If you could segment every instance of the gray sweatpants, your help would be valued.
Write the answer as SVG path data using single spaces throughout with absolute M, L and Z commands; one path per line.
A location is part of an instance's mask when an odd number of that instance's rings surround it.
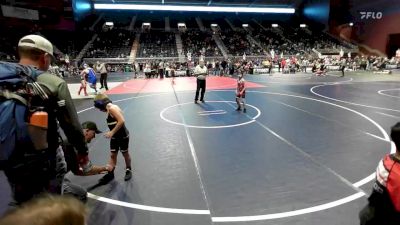
M 56 169 L 57 173 L 56 178 L 56 185 L 60 187 L 61 193 L 61 194 L 66 195 L 70 195 L 82 201 L 82 202 L 86 202 L 87 200 L 87 190 L 82 187 L 78 185 L 73 184 L 69 179 L 64 176 L 68 173 L 67 166 L 62 148 L 57 149 L 56 161 L 57 159 Z

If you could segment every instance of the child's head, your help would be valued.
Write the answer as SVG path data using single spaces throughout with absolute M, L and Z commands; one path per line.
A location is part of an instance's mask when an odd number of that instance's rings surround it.
M 94 99 L 94 107 L 100 110 L 101 111 L 106 112 L 107 110 L 106 108 L 107 104 L 112 103 L 112 102 L 108 97 L 107 95 L 103 94 L 97 94 Z
M 76 199 L 71 197 L 59 196 L 45 196 L 30 201 L 24 204 L 20 207 L 8 213 L 0 220 L 0 224 L 5 225 L 13 225 L 15 224 L 22 225 L 85 225 L 86 218 L 87 214 L 87 210 L 84 204 Z
M 391 129 L 391 138 L 394 143 L 395 143 L 397 151 L 400 151 L 400 122 L 398 122 L 398 123 L 394 125 Z

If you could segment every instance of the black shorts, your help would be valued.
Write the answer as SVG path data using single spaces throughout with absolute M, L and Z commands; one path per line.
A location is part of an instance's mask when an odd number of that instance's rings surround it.
M 129 147 L 129 136 L 125 136 L 127 137 L 121 137 L 111 138 L 110 143 L 110 148 L 112 152 L 116 152 L 121 151 L 123 153 L 127 152 Z

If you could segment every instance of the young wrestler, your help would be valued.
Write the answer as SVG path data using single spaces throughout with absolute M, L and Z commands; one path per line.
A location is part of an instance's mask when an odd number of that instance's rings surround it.
M 93 89 L 97 95 L 97 89 L 96 85 L 97 79 L 95 71 L 87 64 L 85 64 L 83 65 L 84 69 L 80 72 L 81 77 L 85 77 L 86 82 L 90 84 L 88 85 Z M 85 91 L 86 89 L 86 84 L 85 86 Z
M 85 96 L 88 96 L 87 91 L 87 81 L 86 74 L 82 73 L 80 74 L 81 78 L 81 85 L 79 91 L 78 90 L 78 95 L 80 95 L 80 94 L 83 89 Z
M 129 132 L 125 125 L 125 122 L 122 110 L 109 99 L 107 95 L 103 94 L 97 94 L 94 100 L 94 106 L 101 111 L 107 113 L 107 117 L 106 121 L 110 130 L 109 132 L 105 133 L 105 137 L 110 139 L 110 145 L 111 155 L 109 163 L 112 169 L 100 180 L 100 183 L 107 183 L 113 179 L 114 179 L 114 170 L 117 163 L 117 155 L 120 150 L 125 160 L 126 167 L 126 171 L 124 180 L 126 181 L 131 179 L 132 175 L 131 158 L 128 151 L 129 141 Z
M 240 111 L 241 109 L 241 104 L 243 104 L 243 112 L 246 113 L 245 96 L 245 92 L 246 90 L 245 85 L 245 81 L 243 77 L 243 74 L 239 74 L 237 84 L 236 96 L 236 100 L 238 107 L 236 110 L 236 111 Z

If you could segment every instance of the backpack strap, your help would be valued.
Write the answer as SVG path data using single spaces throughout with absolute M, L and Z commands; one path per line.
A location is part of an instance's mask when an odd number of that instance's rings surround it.
M 40 84 L 39 85 L 36 81 L 38 76 L 44 73 L 45 72 L 37 69 L 37 68 L 30 66 L 24 66 L 19 64 L 18 68 L 17 66 L 17 71 L 23 76 L 27 76 L 32 82 L 28 84 L 31 85 L 34 94 L 39 96 L 44 100 L 48 99 L 49 98 L 47 94 L 43 89 Z
M 45 72 L 40 70 L 32 66 L 24 65 L 14 63 L 0 62 L 0 69 L 3 73 L 0 77 L 5 81 L 9 80 L 10 84 L 15 83 L 26 80 L 25 81 L 31 90 L 32 94 L 36 95 L 45 100 L 49 98 L 47 94 L 43 89 L 36 81 L 38 76 Z M 7 92 L 7 90 L 0 90 L 0 97 L 7 99 L 15 99 L 27 106 L 28 102 L 22 96 L 18 96 L 17 97 L 18 93 Z
M 25 105 L 28 105 L 28 103 L 26 99 L 17 94 L 10 92 L 6 90 L 7 91 L 4 91 L 0 92 L 0 97 L 7 99 L 14 99 L 20 102 Z

